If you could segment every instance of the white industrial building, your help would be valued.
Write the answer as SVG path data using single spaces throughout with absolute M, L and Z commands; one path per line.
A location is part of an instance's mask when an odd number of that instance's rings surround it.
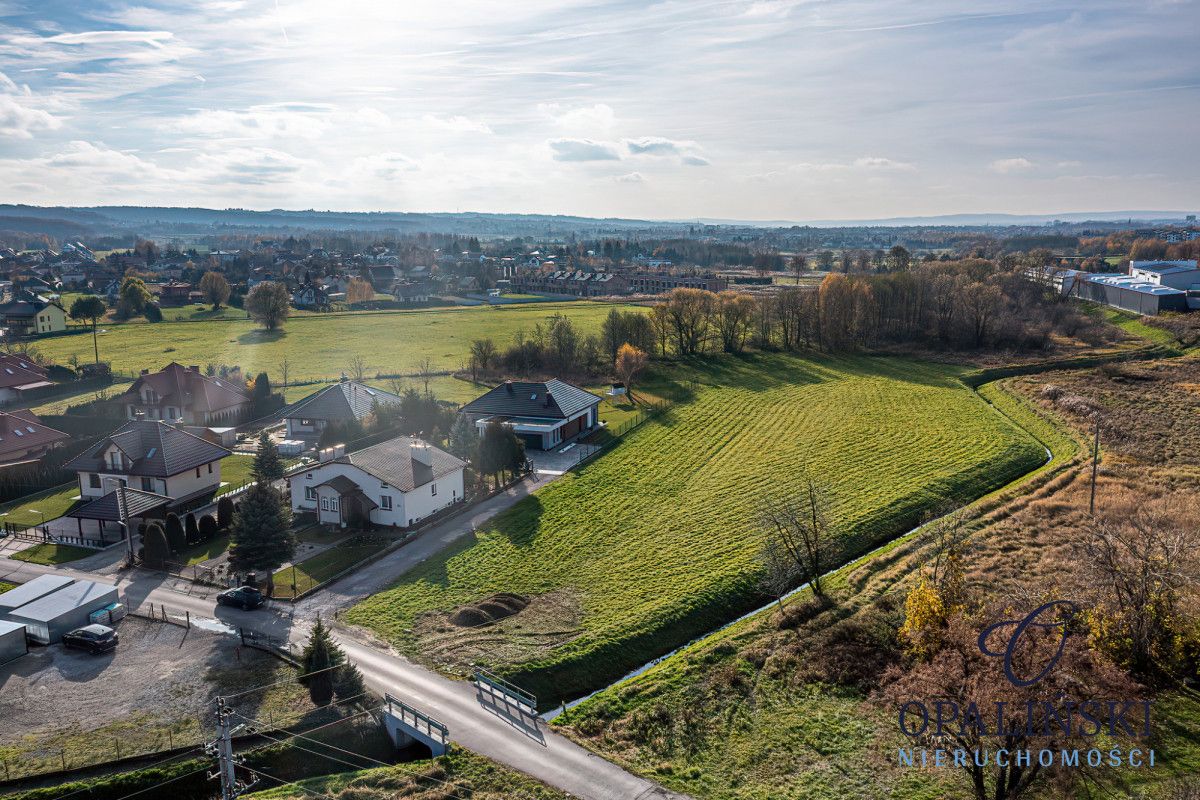
M 1130 261 L 1129 277 L 1148 283 L 1180 290 L 1185 290 L 1200 285 L 1200 269 L 1196 260 L 1173 260 L 1169 261 Z
M 65 576 L 47 574 L 36 578 L 4 593 L 0 593 L 0 619 L 9 612 L 42 598 L 75 582 L 73 578 Z
M 0 620 L 0 665 L 7 663 L 27 653 L 28 649 L 25 626 L 18 623 Z

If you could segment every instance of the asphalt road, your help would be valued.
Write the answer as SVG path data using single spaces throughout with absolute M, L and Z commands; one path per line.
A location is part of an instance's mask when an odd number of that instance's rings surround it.
M 411 662 L 381 643 L 365 640 L 335 625 L 334 634 L 350 659 L 357 664 L 370 688 L 390 693 L 447 725 L 454 743 L 534 777 L 575 797 L 590 800 L 649 800 L 653 798 L 684 798 L 613 764 L 551 731 L 544 721 L 481 692 L 468 682 L 452 680 Z M 141 570 L 102 574 L 7 560 L 0 568 L 0 578 L 22 583 L 42 574 L 53 573 L 118 585 L 129 609 L 165 608 L 176 615 L 190 614 L 193 623 L 206 627 L 255 631 L 302 645 L 318 612 L 328 619 L 335 611 L 387 586 L 401 574 L 458 539 L 471 533 L 474 527 L 537 487 L 527 482 L 489 500 L 464 515 L 429 530 L 418 539 L 295 606 L 273 602 L 252 612 L 216 606 L 215 589 L 188 584 Z

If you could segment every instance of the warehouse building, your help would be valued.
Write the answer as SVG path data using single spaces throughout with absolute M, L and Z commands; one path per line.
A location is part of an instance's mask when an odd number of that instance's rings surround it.
M 26 654 L 28 650 L 25 627 L 18 623 L 0 620 L 0 665 L 7 663 Z
M 1163 312 L 1183 312 L 1188 310 L 1188 293 L 1183 290 L 1150 282 L 1128 275 L 1095 275 L 1077 283 L 1077 297 L 1144 315 L 1156 315 Z
M 118 592 L 115 586 L 86 581 L 76 581 L 3 615 L 6 620 L 24 625 L 29 640 L 44 645 L 57 643 L 65 633 L 88 624 L 91 612 L 99 610 L 118 602 Z
M 5 593 L 0 594 L 0 617 L 16 609 L 40 599 L 73 583 L 74 579 L 70 577 L 46 574 L 38 577 Z

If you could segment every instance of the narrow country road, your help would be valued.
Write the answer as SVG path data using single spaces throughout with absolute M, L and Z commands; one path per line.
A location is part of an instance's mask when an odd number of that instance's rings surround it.
M 477 691 L 469 682 L 451 680 L 395 654 L 385 645 L 369 641 L 335 627 L 335 636 L 351 660 L 357 664 L 370 688 L 391 693 L 449 726 L 450 738 L 462 747 L 519 770 L 577 798 L 588 800 L 643 800 L 685 798 L 633 774 L 551 731 L 544 721 Z M 234 633 L 239 627 L 302 645 L 318 612 L 328 619 L 337 610 L 389 585 L 401 574 L 470 532 L 487 518 L 514 503 L 538 485 L 525 482 L 481 504 L 472 511 L 426 531 L 419 539 L 294 606 L 272 601 L 266 607 L 250 612 L 215 605 L 216 589 L 190 584 L 146 571 L 85 571 L 0 559 L 0 581 L 25 582 L 43 574 L 59 574 L 118 585 L 126 605 L 132 609 L 164 608 L 176 615 L 190 614 L 193 624 Z

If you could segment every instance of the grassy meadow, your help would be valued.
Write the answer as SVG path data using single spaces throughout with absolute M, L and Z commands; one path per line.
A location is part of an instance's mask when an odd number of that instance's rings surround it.
M 158 369 L 173 360 L 188 365 L 239 364 L 247 375 L 265 371 L 277 381 L 280 362 L 286 357 L 290 363 L 289 381 L 335 378 L 359 355 L 365 359 L 368 373 L 412 373 L 418 361 L 428 356 L 438 370 L 458 369 L 468 361 L 471 340 L 490 337 L 500 346 L 508 345 L 517 329 L 528 332 L 557 312 L 570 318 L 581 333 L 596 333 L 612 305 L 589 302 L 557 303 L 295 316 L 281 330 L 269 332 L 246 319 L 223 319 L 174 325 L 167 329 L 151 324 L 110 325 L 99 338 L 101 360 L 111 361 L 115 374 L 132 375 L 144 368 Z M 84 334 L 50 337 L 36 343 L 39 351 L 57 363 L 65 363 L 73 353 L 88 362 L 92 352 L 91 332 Z
M 915 525 L 930 509 L 979 496 L 1038 466 L 1045 459 L 1042 446 L 957 381 L 958 368 L 892 358 L 860 357 L 805 359 L 781 354 L 707 359 L 675 373 L 696 382 L 677 406 L 629 433 L 609 453 L 529 497 L 490 521 L 474 538 L 424 563 L 391 588 L 353 607 L 343 619 L 372 629 L 406 653 L 453 672 L 476 660 L 512 677 L 551 704 L 587 692 L 763 601 L 755 581 L 762 538 L 754 519 L 763 493 L 786 491 L 804 469 L 829 486 L 837 540 L 849 558 Z M 474 629 L 456 628 L 448 613 L 506 591 L 533 598 L 528 608 L 497 626 Z

